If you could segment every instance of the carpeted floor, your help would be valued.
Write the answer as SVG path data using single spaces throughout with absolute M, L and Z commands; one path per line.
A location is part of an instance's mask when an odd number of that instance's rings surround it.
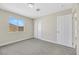
M 28 39 L 30 40 L 26 40 L 12 44 L 6 45 L 8 46 L 0 47 L 0 55 L 75 55 L 76 53 L 75 49 L 64 46 L 52 43 L 51 43 L 44 41 L 36 39 Z

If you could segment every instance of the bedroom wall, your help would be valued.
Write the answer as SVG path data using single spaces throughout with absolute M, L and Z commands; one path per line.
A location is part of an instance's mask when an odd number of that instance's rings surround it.
M 41 17 L 40 17 L 36 19 L 35 19 L 34 23 L 35 21 L 34 26 L 34 37 L 39 39 L 51 42 L 56 43 L 57 43 L 57 16 L 71 14 L 72 13 L 72 9 L 68 9 L 66 10 L 65 10 L 51 14 L 52 15 L 48 15 Z M 40 36 L 39 37 L 39 32 L 37 28 L 37 26 L 40 21 L 41 25 L 41 29 L 42 27 L 41 31 L 42 31 Z
M 56 42 L 56 17 L 51 15 L 50 16 L 46 16 L 41 18 L 36 19 L 34 25 L 35 23 L 35 27 L 34 30 L 35 28 L 34 35 L 35 37 L 39 39 L 41 39 L 47 41 Z M 39 35 L 38 31 L 39 33 L 37 26 L 38 28 L 38 22 L 42 24 L 41 25 L 42 29 L 41 27 L 42 31 L 41 33 L 42 33 L 40 37 Z
M 26 39 L 31 38 L 33 38 L 33 20 L 27 17 L 22 16 L 14 13 L 2 10 L 0 10 L 0 46 L 14 42 Z M 8 20 L 9 16 L 13 16 L 17 18 L 23 18 L 25 22 L 24 29 L 24 31 L 22 32 L 9 32 L 8 29 L 9 23 L 8 25 Z
M 79 54 L 79 4 L 76 4 L 75 8 L 76 10 L 76 12 L 77 16 L 76 14 L 77 19 L 76 22 L 77 20 L 77 37 L 75 38 L 76 44 L 76 51 L 78 56 Z

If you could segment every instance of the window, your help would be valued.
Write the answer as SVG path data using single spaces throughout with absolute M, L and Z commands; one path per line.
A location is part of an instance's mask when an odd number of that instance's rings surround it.
M 24 31 L 24 20 L 22 19 L 18 19 L 14 17 L 9 17 L 9 32 L 13 32 L 20 31 Z
M 18 21 L 18 31 L 23 31 L 24 29 L 24 20 L 20 19 Z

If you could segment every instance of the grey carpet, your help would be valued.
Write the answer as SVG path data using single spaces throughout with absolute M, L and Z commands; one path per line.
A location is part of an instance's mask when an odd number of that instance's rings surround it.
M 52 43 L 51 43 L 44 41 L 36 39 L 28 39 L 30 40 L 25 40 L 20 42 L 14 43 L 16 44 L 12 44 L 2 47 L 0 47 L 0 55 L 75 55 L 76 53 L 75 49 L 67 47 L 60 45 Z

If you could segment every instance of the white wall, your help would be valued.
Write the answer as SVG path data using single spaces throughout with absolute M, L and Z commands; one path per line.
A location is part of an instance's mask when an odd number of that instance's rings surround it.
M 34 37 L 36 38 L 47 41 L 55 43 L 57 43 L 57 16 L 65 15 L 70 14 L 72 13 L 72 9 L 68 9 L 68 10 L 61 11 L 53 14 L 41 17 L 37 18 L 34 22 L 35 22 L 34 27 L 34 34 L 35 32 Z M 42 25 L 41 24 L 42 30 L 41 28 L 42 32 L 41 37 L 37 34 L 39 34 L 38 31 L 37 27 L 38 23 L 39 21 Z
M 75 25 L 74 29 L 75 27 L 74 32 L 75 30 L 74 35 L 74 44 L 76 51 L 77 55 L 79 55 L 79 4 L 75 4 L 73 10 L 74 23 L 74 27 Z
M 9 12 L 1 10 L 0 11 L 0 17 L 1 15 L 2 19 L 0 19 L 0 46 L 3 45 L 13 42 L 14 42 L 26 39 L 31 38 L 33 38 L 33 20 L 32 20 L 29 18 L 22 16 Z M 10 16 L 15 16 L 17 18 L 23 18 L 25 22 L 24 31 L 25 32 L 8 32 L 8 25 L 9 27 L 8 20 L 9 15 Z
M 78 56 L 79 54 L 79 4 L 77 4 L 75 8 L 76 10 L 76 12 L 77 16 L 76 14 L 77 20 L 76 18 L 77 24 L 77 37 L 75 38 L 76 44 L 76 49 Z
M 35 20 L 35 26 L 34 24 L 35 28 L 33 29 L 35 29 L 34 34 L 35 32 L 34 36 L 37 38 L 48 41 L 55 42 L 56 42 L 56 17 L 52 16 L 47 16 L 45 17 L 39 18 Z M 42 36 L 41 34 L 42 38 L 38 36 L 39 33 L 37 32 L 39 32 L 37 28 L 38 23 L 39 21 L 42 25 L 41 24 L 42 29 L 41 27 L 42 32 Z
M 43 17 L 35 20 L 35 32 L 34 30 L 35 34 L 35 37 L 41 39 L 50 41 L 55 42 L 56 42 L 56 19 L 55 21 L 56 17 L 52 16 L 45 16 L 47 17 Z M 38 23 L 39 22 L 43 25 L 40 27 L 42 27 L 41 31 L 42 29 L 42 36 L 41 34 L 42 38 L 41 38 L 37 35 L 39 34 L 38 31 L 37 27 Z

